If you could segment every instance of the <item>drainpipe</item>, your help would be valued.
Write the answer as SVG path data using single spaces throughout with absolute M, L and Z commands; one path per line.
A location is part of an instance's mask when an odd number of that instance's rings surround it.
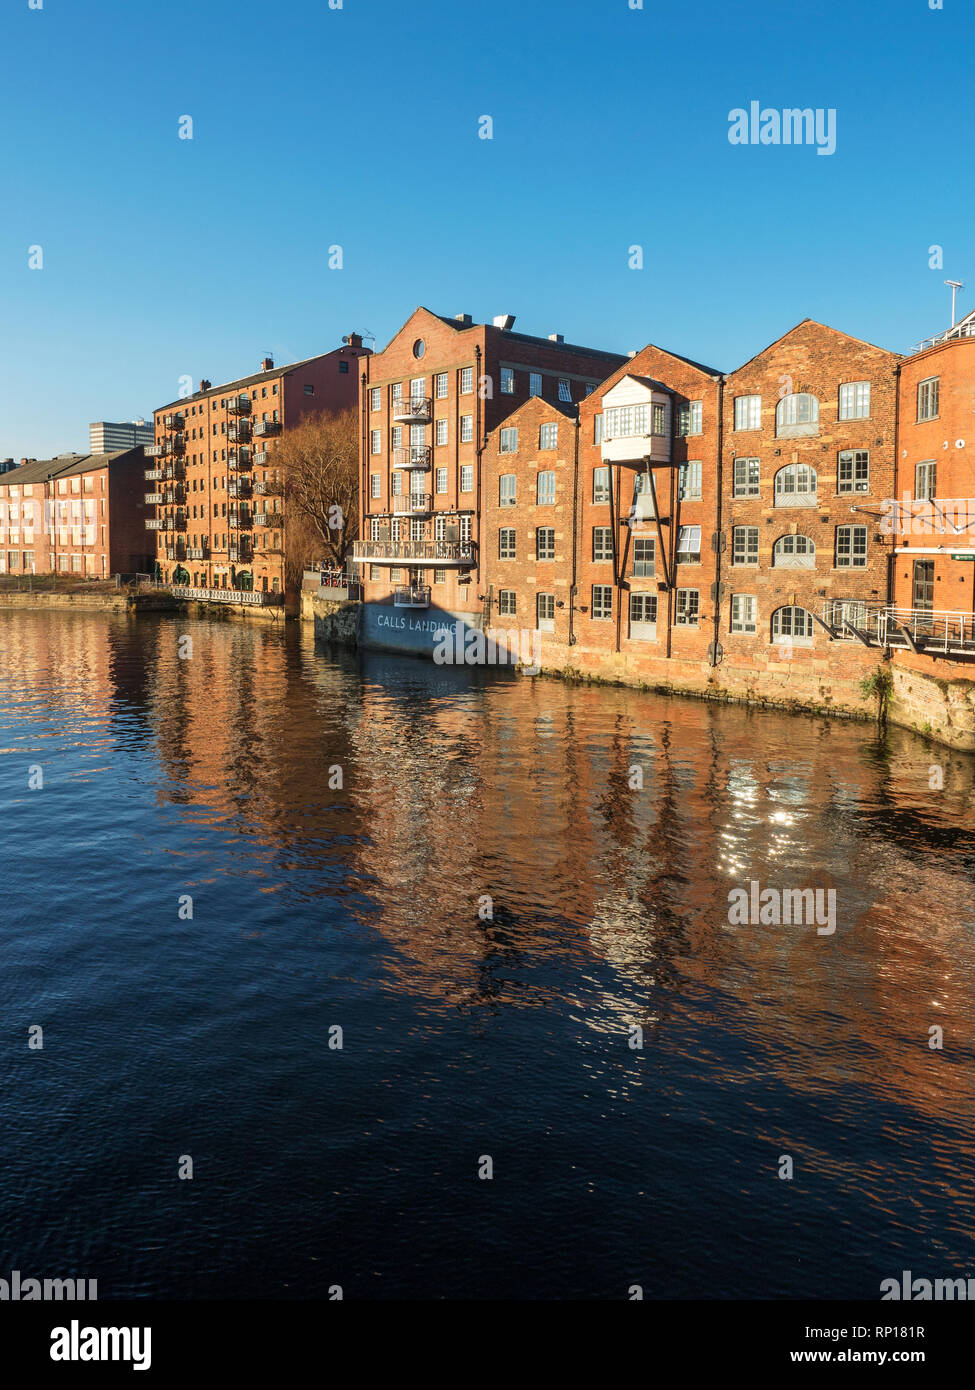
M 573 466 L 571 574 L 568 602 L 568 646 L 575 645 L 574 624 L 575 599 L 577 595 L 578 561 L 578 545 L 581 526 L 581 508 L 579 504 L 579 469 L 581 418 L 581 412 L 575 420 L 575 433 Z
M 475 495 L 476 501 L 476 511 L 471 528 L 471 538 L 476 547 L 477 560 L 473 568 L 477 573 L 479 588 L 481 583 L 481 571 L 482 539 L 480 529 L 482 513 L 483 465 L 484 443 L 482 432 L 481 381 L 482 352 L 480 344 L 475 344 L 475 353 L 474 383 L 475 389 L 475 432 L 477 487 Z M 483 627 L 487 629 L 490 612 L 491 596 L 489 590 L 488 607 L 483 619 Z M 458 537 L 460 534 L 459 497 L 458 493 Z
M 720 538 L 722 522 L 723 438 L 723 394 L 725 378 L 722 374 L 718 379 L 718 408 L 716 486 L 715 536 Z M 714 632 L 710 663 L 712 669 L 717 665 L 720 630 L 721 549 L 719 538 L 715 552 L 714 588 Z

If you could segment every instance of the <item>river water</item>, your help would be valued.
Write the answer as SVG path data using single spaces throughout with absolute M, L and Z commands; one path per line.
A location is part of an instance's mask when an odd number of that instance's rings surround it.
M 0 615 L 0 788 L 5 846 L 0 985 L 0 1276 L 97 1278 L 99 1296 L 324 1298 L 337 1285 L 347 1298 L 589 1298 L 752 1297 L 877 1299 L 882 1278 L 975 1276 L 975 890 L 975 761 L 904 732 L 854 724 L 316 648 L 308 631 L 184 619 L 7 611 Z M 835 893 L 835 927 L 729 923 L 729 891 L 751 884 Z

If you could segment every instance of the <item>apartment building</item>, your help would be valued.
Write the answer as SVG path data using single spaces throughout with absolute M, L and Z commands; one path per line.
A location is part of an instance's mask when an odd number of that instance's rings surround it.
M 360 538 L 353 547 L 365 600 L 365 639 L 422 650 L 436 621 L 422 614 L 432 606 L 463 619 L 475 614 L 479 623 L 492 623 L 497 615 L 486 557 L 492 543 L 484 535 L 484 510 L 500 485 L 502 441 L 499 437 L 489 476 L 484 465 L 488 438 L 522 405 L 535 398 L 552 407 L 552 421 L 565 419 L 623 359 L 620 355 L 565 343 L 558 333 L 544 338 L 513 331 L 514 316 L 500 316 L 491 324 L 474 324 L 471 315 L 443 317 L 419 307 L 385 348 L 363 363 L 361 410 Z
M 145 459 L 142 447 L 115 453 L 91 455 L 65 455 L 49 460 L 31 460 L 0 476 L 0 574 L 51 573 L 98 579 L 149 572 L 153 557 L 145 526 L 144 479 Z
M 338 412 L 357 405 L 359 363 L 370 355 L 359 334 L 350 334 L 339 349 L 281 367 L 266 357 L 258 372 L 215 387 L 205 378 L 196 393 L 161 406 L 154 413 L 155 442 L 146 448 L 145 502 L 156 509 L 145 525 L 156 533 L 158 574 L 164 581 L 189 591 L 189 596 L 215 600 L 281 603 L 286 591 L 284 477 L 274 458 L 284 432 L 310 414 Z

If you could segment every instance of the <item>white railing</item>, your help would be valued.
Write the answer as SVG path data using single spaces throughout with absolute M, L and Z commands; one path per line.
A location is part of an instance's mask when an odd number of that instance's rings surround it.
M 408 422 L 412 421 L 419 422 L 429 420 L 432 410 L 432 398 L 428 396 L 412 396 L 403 398 L 392 405 L 391 412 L 393 420 Z
M 922 341 L 914 346 L 913 352 L 920 352 L 930 347 L 955 339 L 975 336 L 975 322 L 960 324 Z
M 354 541 L 354 558 L 365 560 L 384 560 L 393 562 L 441 564 L 447 562 L 474 563 L 475 548 L 473 543 L 468 541 L 453 542 L 441 541 L 370 541 Z
M 393 512 L 399 514 L 408 513 L 429 513 L 432 509 L 432 495 L 425 493 L 411 493 L 393 497 Z
M 213 588 L 202 588 L 183 586 L 171 586 L 171 593 L 177 597 L 197 600 L 247 604 L 253 606 L 262 606 L 278 604 L 283 601 L 283 595 L 259 591 Z
M 864 636 L 871 645 L 909 647 L 913 645 L 926 654 L 940 653 L 975 654 L 975 614 L 956 611 L 900 607 L 861 600 L 833 600 L 824 605 L 822 617 L 825 624 L 840 635 Z

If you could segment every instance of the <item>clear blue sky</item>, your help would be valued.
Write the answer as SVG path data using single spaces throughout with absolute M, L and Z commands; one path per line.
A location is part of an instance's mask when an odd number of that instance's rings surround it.
M 176 396 L 181 373 L 218 382 L 253 370 L 269 350 L 281 362 L 334 348 L 348 330 L 373 333 L 381 347 L 418 303 L 447 314 L 516 314 L 519 329 L 624 352 L 652 340 L 729 371 L 806 315 L 899 351 L 948 324 L 951 299 L 944 278 L 970 281 L 958 312 L 975 305 L 975 254 L 967 61 L 975 48 L 975 4 L 955 0 L 932 12 L 927 0 L 645 0 L 642 12 L 619 0 L 494 0 L 489 5 L 443 0 L 347 0 L 334 12 L 325 0 L 196 0 L 45 0 L 41 11 L 7 0 L 0 15 L 4 76 L 0 154 L 0 455 L 39 456 L 86 446 L 89 420 L 133 418 Z M 754 99 L 766 107 L 836 108 L 838 151 L 826 158 L 810 147 L 730 145 L 728 113 Z M 627 269 L 627 247 L 644 246 L 644 270 Z M 344 269 L 328 270 L 328 245 L 343 246 Z M 477 139 L 478 117 L 493 117 L 494 140 Z M 944 269 L 928 268 L 929 245 L 944 246 Z M 28 246 L 40 244 L 45 268 L 28 270 Z M 193 141 L 176 138 L 180 116 L 193 117 Z

